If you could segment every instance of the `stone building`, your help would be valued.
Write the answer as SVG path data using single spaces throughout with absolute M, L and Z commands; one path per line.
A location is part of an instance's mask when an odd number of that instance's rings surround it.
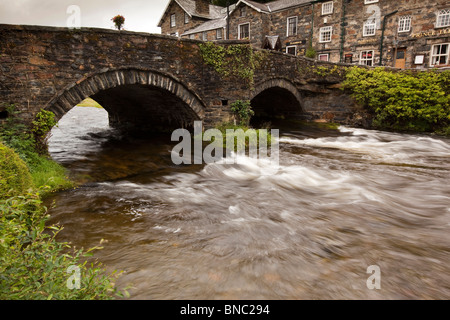
M 229 8 L 229 23 L 227 22 L 227 9 L 207 4 L 208 0 L 171 0 L 160 22 L 162 33 L 206 41 L 227 39 L 227 24 L 229 24 L 229 40 L 247 39 L 254 47 L 263 48 L 278 49 L 289 54 L 298 55 L 305 55 L 309 47 L 313 48 L 317 59 L 335 62 L 343 62 L 373 66 L 381 65 L 402 68 L 429 68 L 450 66 L 450 3 L 446 0 L 280 0 L 263 4 L 248 0 L 241 0 Z M 178 21 L 187 15 L 189 19 Z

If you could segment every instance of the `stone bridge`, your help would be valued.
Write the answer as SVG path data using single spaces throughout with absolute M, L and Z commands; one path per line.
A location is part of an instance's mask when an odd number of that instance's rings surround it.
M 0 102 L 15 104 L 24 120 L 29 123 L 42 108 L 54 112 L 58 120 L 74 106 L 86 98 L 91 97 L 101 104 L 108 112 L 111 126 L 129 126 L 152 130 L 169 130 L 182 127 L 191 127 L 194 120 L 203 120 L 205 128 L 231 119 L 230 105 L 237 100 L 250 100 L 257 116 L 274 118 L 324 119 L 345 122 L 352 118 L 359 107 L 339 87 L 344 66 L 297 57 L 275 52 L 267 52 L 259 66 L 254 72 L 254 80 L 252 84 L 247 80 L 223 76 L 206 63 L 199 47 L 201 41 L 151 34 L 88 28 L 73 30 L 51 27 L 0 25 Z M 226 46 L 236 43 L 226 41 L 217 43 Z M 2 111 L 1 118 L 9 117 L 6 111 Z M 244 41 L 238 44 L 248 45 Z

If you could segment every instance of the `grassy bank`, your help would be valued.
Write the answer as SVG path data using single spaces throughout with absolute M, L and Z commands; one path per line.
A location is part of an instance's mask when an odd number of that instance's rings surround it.
M 65 169 L 50 158 L 42 148 L 43 141 L 39 139 L 51 123 L 36 123 L 32 129 L 21 124 L 14 113 L 13 106 L 8 106 L 8 113 L 12 116 L 0 126 L 0 292 L 1 300 L 18 299 L 24 300 L 47 299 L 109 299 L 121 294 L 114 288 L 114 276 L 106 273 L 100 264 L 87 264 L 86 259 L 96 248 L 86 251 L 73 249 L 66 243 L 59 243 L 55 238 L 62 228 L 47 225 L 48 217 L 47 210 L 42 202 L 42 197 L 54 191 L 74 187 L 73 183 L 67 178 Z
M 354 67 L 349 70 L 343 85 L 343 90 L 349 90 L 354 98 L 374 115 L 373 128 L 411 132 L 431 132 L 443 135 L 450 135 L 450 71 L 436 72 L 437 71 L 419 72 L 406 71 L 394 72 L 382 68 L 366 69 Z

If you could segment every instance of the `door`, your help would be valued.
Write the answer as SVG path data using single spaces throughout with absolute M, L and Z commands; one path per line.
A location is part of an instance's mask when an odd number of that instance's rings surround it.
M 395 66 L 397 68 L 399 68 L 404 69 L 406 66 L 406 48 L 398 48 L 396 53 Z

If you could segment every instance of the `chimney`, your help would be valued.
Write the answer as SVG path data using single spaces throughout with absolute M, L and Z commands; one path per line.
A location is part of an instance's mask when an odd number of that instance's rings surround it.
M 203 15 L 208 15 L 210 14 L 209 1 L 207 0 L 195 0 L 195 5 L 196 13 Z

